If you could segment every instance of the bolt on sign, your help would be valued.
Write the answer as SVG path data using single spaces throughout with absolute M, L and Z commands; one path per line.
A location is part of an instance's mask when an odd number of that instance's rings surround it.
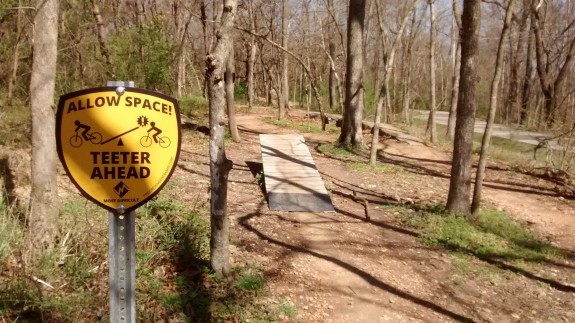
M 156 195 L 167 182 L 176 167 L 181 145 L 180 115 L 177 100 L 159 93 L 135 88 L 122 88 L 119 92 L 116 87 L 91 88 L 60 96 L 57 113 L 56 134 L 58 155 L 69 177 L 86 198 L 113 212 L 122 204 L 127 212 L 135 209 Z

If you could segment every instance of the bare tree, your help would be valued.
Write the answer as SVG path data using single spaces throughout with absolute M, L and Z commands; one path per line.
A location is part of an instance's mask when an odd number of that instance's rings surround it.
M 350 0 L 349 5 L 347 33 L 347 53 L 346 76 L 346 90 L 345 105 L 341 133 L 339 139 L 340 145 L 353 149 L 362 148 L 363 143 L 362 130 L 362 121 L 364 105 L 363 97 L 364 91 L 363 78 L 364 74 L 363 69 L 363 38 L 365 15 L 366 0 Z
M 229 252 L 229 220 L 227 212 L 227 190 L 228 176 L 233 164 L 225 155 L 224 139 L 225 127 L 224 119 L 225 113 L 225 91 L 224 72 L 230 55 L 233 42 L 231 35 L 237 8 L 237 0 L 224 0 L 223 10 L 220 27 L 216 34 L 216 43 L 212 52 L 206 58 L 208 82 L 208 90 L 210 117 L 210 140 L 209 144 L 211 187 L 211 197 L 210 204 L 211 224 L 210 259 L 212 270 L 219 276 L 226 276 L 230 273 Z
M 32 185 L 29 221 L 31 242 L 35 248 L 53 247 L 57 232 L 57 225 L 58 207 L 55 132 L 55 121 L 53 105 L 56 73 L 58 30 L 59 0 L 38 0 L 36 14 L 34 19 L 33 54 L 33 61 L 30 85 L 30 98 L 32 113 L 32 163 L 31 167 Z
M 552 126 L 555 121 L 555 110 L 558 105 L 558 91 L 566 79 L 570 69 L 571 63 L 575 54 L 575 37 L 570 41 L 565 50 L 566 54 L 562 64 L 558 63 L 558 72 L 554 78 L 552 72 L 551 65 L 555 60 L 551 58 L 548 50 L 546 50 L 542 33 L 543 18 L 541 16 L 541 8 L 544 0 L 540 0 L 538 4 L 533 6 L 532 12 L 533 16 L 532 22 L 532 26 L 535 37 L 535 50 L 537 65 L 537 73 L 539 77 L 542 92 L 545 100 L 544 106 L 545 120 L 548 126 Z M 575 24 L 575 21 L 570 24 Z
M 289 107 L 289 92 L 288 69 L 288 53 L 284 51 L 282 52 L 281 85 L 281 94 L 278 98 L 279 102 L 279 119 L 281 120 L 285 117 L 286 111 Z M 288 35 L 289 13 L 289 5 L 288 0 L 282 0 L 282 46 L 284 49 L 288 49 Z
M 472 140 L 476 107 L 476 92 L 477 72 L 476 59 L 478 52 L 481 12 L 481 0 L 465 0 L 463 8 L 461 38 L 461 55 L 460 88 L 458 100 L 456 127 L 449 193 L 446 208 L 449 213 L 468 214 L 470 210 L 471 164 Z
M 254 35 L 250 35 L 249 45 L 249 52 L 247 70 L 247 83 L 248 107 L 251 108 L 253 107 L 254 97 L 254 70 L 256 58 L 256 50 L 257 48 Z M 248 9 L 250 25 L 250 30 L 255 33 L 255 16 L 253 0 L 248 0 Z
M 471 206 L 471 211 L 474 215 L 478 212 L 481 201 L 481 193 L 483 181 L 485 174 L 485 169 L 487 161 L 489 148 L 493 125 L 496 113 L 497 105 L 497 97 L 499 85 L 501 79 L 504 54 L 504 50 L 505 40 L 509 32 L 511 21 L 516 0 L 510 0 L 506 11 L 504 23 L 499 42 L 496 59 L 495 70 L 491 85 L 491 92 L 489 111 L 485 131 L 482 142 L 480 157 L 476 175 L 473 198 Z
M 384 79 L 376 106 L 376 111 L 374 120 L 374 124 L 370 155 L 370 164 L 375 165 L 377 158 L 377 149 L 379 141 L 379 127 L 381 116 L 381 112 L 385 101 L 386 103 L 386 110 L 390 110 L 391 106 L 388 93 L 390 76 L 394 63 L 395 53 L 408 21 L 409 17 L 415 9 L 418 0 L 414 0 L 411 4 L 404 16 L 401 22 L 400 27 L 390 47 L 387 43 L 390 42 L 385 38 L 384 23 L 380 10 L 379 2 L 376 2 L 376 7 L 383 47 L 382 47 L 384 67 Z
M 436 99 L 436 78 L 435 71 L 436 73 L 435 54 L 435 21 L 434 0 L 428 0 L 430 11 L 430 52 L 429 56 L 430 60 L 430 96 L 431 98 L 429 115 L 427 128 L 430 133 L 432 143 L 436 143 L 437 141 L 436 125 L 435 121 Z

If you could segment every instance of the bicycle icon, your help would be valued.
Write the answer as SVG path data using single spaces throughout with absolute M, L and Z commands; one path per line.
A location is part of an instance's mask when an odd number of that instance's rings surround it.
M 149 132 L 148 135 L 144 136 L 140 139 L 140 143 L 143 147 L 147 147 L 151 146 L 154 141 Z M 171 140 L 166 136 L 162 137 L 157 137 L 158 142 L 157 143 L 161 146 L 159 147 L 165 148 L 169 147 L 171 143 Z
M 69 141 L 71 146 L 75 148 L 77 148 L 81 146 L 84 140 L 82 135 L 78 134 L 78 131 L 76 131 L 75 135 L 71 136 L 70 141 Z M 86 133 L 86 135 L 89 141 L 93 144 L 100 144 L 102 140 L 102 136 L 100 133 L 96 132 L 91 132 L 93 133 Z

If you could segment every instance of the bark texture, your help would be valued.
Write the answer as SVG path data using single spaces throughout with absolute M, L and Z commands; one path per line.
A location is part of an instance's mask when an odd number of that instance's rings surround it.
M 478 51 L 481 12 L 480 11 L 481 0 L 465 0 L 462 17 L 460 88 L 458 99 L 456 130 L 449 193 L 446 208 L 449 213 L 468 214 L 470 209 L 471 167 L 472 139 L 476 107 L 476 85 L 477 81 L 476 62 Z
M 38 0 L 34 23 L 33 56 L 33 62 L 30 86 L 30 97 L 32 113 L 32 162 L 31 166 L 32 184 L 29 223 L 32 246 L 38 249 L 53 247 L 57 233 L 56 221 L 58 214 L 57 177 L 56 169 L 55 120 L 53 104 L 56 72 L 59 6 L 59 0 Z
M 225 89 L 224 74 L 231 50 L 232 44 L 231 32 L 236 14 L 237 4 L 236 0 L 225 0 L 220 27 L 216 34 L 216 43 L 213 51 L 206 59 L 208 84 L 210 135 L 209 149 L 210 159 L 211 195 L 210 205 L 211 225 L 210 258 L 211 267 L 215 274 L 221 277 L 227 276 L 230 272 L 229 251 L 229 220 L 227 212 L 227 192 L 228 176 L 233 164 L 226 156 L 224 144 L 225 124 Z
M 366 0 L 351 0 L 349 3 L 347 38 L 347 51 L 345 103 L 341 133 L 339 139 L 339 144 L 351 149 L 362 148 L 363 144 L 362 131 L 362 124 L 364 104 L 363 95 L 364 91 L 363 78 L 364 74 L 363 69 L 363 34 L 364 28 Z

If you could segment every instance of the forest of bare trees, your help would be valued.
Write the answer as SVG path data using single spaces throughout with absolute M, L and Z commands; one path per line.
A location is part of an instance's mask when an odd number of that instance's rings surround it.
M 213 47 L 222 4 L 218 1 L 103 1 L 60 1 L 56 94 L 86 87 L 100 85 L 108 78 L 133 79 L 143 87 L 180 97 L 205 95 L 205 55 Z M 236 92 L 251 99 L 271 100 L 280 107 L 303 104 L 318 108 L 310 83 L 317 86 L 323 105 L 334 111 L 339 110 L 336 77 L 344 84 L 347 76 L 348 3 L 335 0 L 276 1 L 239 1 L 234 39 Z M 387 121 L 404 119 L 410 109 L 433 109 L 449 111 L 453 97 L 452 92 L 460 26 L 458 14 L 453 9 L 460 4 L 444 1 L 416 1 L 412 11 L 412 2 L 396 1 L 366 1 L 361 45 L 355 43 L 352 50 L 362 49 L 364 64 L 364 86 L 365 116 L 373 116 L 382 83 L 387 83 L 382 116 Z M 504 40 L 499 110 L 495 121 L 510 124 L 521 124 L 531 128 L 556 129 L 569 125 L 574 118 L 573 67 L 572 61 L 575 50 L 574 2 L 570 1 L 525 1 L 518 2 L 513 11 L 509 32 Z M 34 5 L 15 0 L 2 2 L 0 31 L 3 40 L 0 50 L 2 106 L 20 106 L 28 101 L 32 64 Z M 495 68 L 496 53 L 508 1 L 482 2 L 481 30 L 477 62 L 478 116 L 486 116 L 490 101 L 489 87 Z M 289 59 L 289 54 L 266 41 L 274 42 L 301 59 Z M 429 18 L 431 4 L 434 8 L 434 19 Z M 434 56 L 430 61 L 430 47 L 432 43 Z M 431 82 L 436 83 L 433 92 L 428 88 Z

